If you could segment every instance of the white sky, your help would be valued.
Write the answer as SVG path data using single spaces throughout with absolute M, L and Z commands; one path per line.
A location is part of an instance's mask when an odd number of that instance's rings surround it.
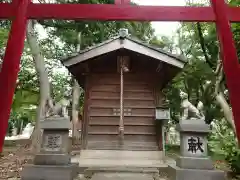
M 179 24 L 178 22 L 152 22 L 152 25 L 155 30 L 156 35 L 161 35 L 170 36 L 174 35 L 175 31 L 176 31 Z M 134 2 L 140 5 L 153 5 L 170 6 L 183 6 L 187 3 L 184 2 L 187 0 L 131 0 Z

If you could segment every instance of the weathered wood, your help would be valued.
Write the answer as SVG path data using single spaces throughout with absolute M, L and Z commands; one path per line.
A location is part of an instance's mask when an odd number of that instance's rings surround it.
M 127 125 L 125 123 L 125 134 L 156 134 L 155 131 L 155 126 L 153 125 L 149 126 Z M 90 134 L 99 133 L 103 134 L 108 133 L 117 133 L 118 131 L 118 125 L 90 125 L 88 129 L 88 133 Z
M 142 74 L 132 73 L 134 74 L 128 73 L 124 76 L 124 94 L 123 98 L 124 102 L 124 141 L 121 147 L 119 146 L 118 141 L 120 110 L 120 73 L 115 73 L 109 74 L 91 74 L 89 81 L 90 85 L 89 86 L 88 111 L 89 120 L 88 129 L 88 149 L 134 149 L 155 150 L 158 148 L 156 135 L 155 118 L 155 105 L 153 93 L 153 81 L 149 81 L 155 76 L 148 75 L 142 78 Z
M 134 140 L 138 140 L 135 142 L 142 142 L 140 143 L 147 142 L 155 142 L 156 144 L 156 137 L 153 135 L 132 135 L 126 134 L 125 137 L 125 141 L 128 141 L 133 142 Z M 114 135 L 110 136 L 105 134 L 99 134 L 98 136 L 98 140 L 103 142 L 106 141 L 106 142 L 109 141 L 117 141 L 117 133 L 114 137 Z M 91 135 L 91 133 L 88 138 L 89 142 L 92 141 L 96 140 L 96 139 L 95 135 Z
M 81 140 L 82 148 L 85 149 L 87 145 L 88 131 L 87 132 L 88 127 L 89 113 L 88 101 L 90 93 L 89 90 L 89 83 L 88 79 L 90 78 L 86 77 L 84 92 L 84 108 L 82 124 L 82 133 Z
M 104 99 L 91 99 L 89 103 L 89 106 L 94 107 L 119 107 L 119 99 L 113 99 L 105 97 L 102 98 Z M 147 106 L 148 108 L 150 107 L 155 108 L 153 100 L 147 100 L 131 99 L 124 99 L 124 106 L 127 107 L 131 108 L 132 107 L 143 107 L 143 108 Z
M 89 112 L 89 116 L 94 117 L 94 116 L 109 117 L 107 116 L 112 117 L 117 116 L 113 114 L 113 109 L 115 108 L 119 108 L 118 106 L 114 107 L 105 105 L 101 107 L 92 107 L 90 106 Z M 130 107 L 128 108 L 132 108 L 131 117 L 154 117 L 155 115 L 155 111 L 154 107 L 150 107 L 146 106 L 145 107 L 141 106 L 133 106 L 135 107 Z M 126 116 L 128 116 L 127 114 Z
M 162 88 L 177 71 L 171 71 L 173 67 L 163 63 L 162 68 L 158 72 L 156 69 L 160 62 L 147 56 L 143 56 L 132 51 L 123 51 L 119 52 L 111 52 L 85 61 L 88 65 L 89 70 L 87 76 L 83 74 L 77 77 L 79 80 L 84 78 L 85 84 L 84 83 L 85 90 L 89 93 L 85 103 L 87 116 L 84 121 L 86 122 L 85 124 L 84 139 L 86 143 L 86 148 L 113 149 L 137 149 L 137 146 L 131 147 L 125 144 L 139 144 L 138 149 L 154 149 L 147 143 L 149 142 L 153 143 L 156 149 L 162 148 L 162 139 L 161 134 L 162 124 L 155 121 L 155 115 L 156 107 L 161 105 L 163 96 L 161 92 Z M 124 73 L 123 96 L 124 105 L 123 109 L 124 141 L 117 146 L 113 143 L 119 142 L 120 108 L 120 97 L 121 89 L 120 87 L 121 77 L 118 69 L 117 56 L 130 56 L 129 69 L 129 73 Z M 82 63 L 78 63 L 78 65 L 74 65 L 74 72 L 76 75 L 78 70 L 82 68 Z
M 124 124 L 127 125 L 131 125 L 146 126 L 155 125 L 154 117 L 137 117 L 137 121 L 136 122 L 136 117 L 128 116 L 130 117 L 126 116 L 124 118 Z M 91 117 L 89 124 L 90 125 L 118 125 L 119 119 L 119 117 L 115 116 L 109 117 L 107 118 L 99 116 L 100 117 L 94 116 L 96 117 Z

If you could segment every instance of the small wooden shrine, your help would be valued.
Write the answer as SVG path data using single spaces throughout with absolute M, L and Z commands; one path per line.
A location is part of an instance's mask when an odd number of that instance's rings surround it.
M 164 96 L 163 98 L 162 90 L 184 66 L 185 61 L 178 57 L 168 53 L 160 49 L 149 45 L 132 38 L 128 35 L 127 30 L 121 29 L 118 36 L 101 43 L 82 51 L 78 54 L 61 61 L 75 77 L 85 92 L 84 111 L 82 127 L 82 149 L 117 150 L 132 150 L 161 151 L 164 143 L 162 132 L 163 120 L 170 117 L 156 117 L 165 114 L 158 108 L 162 108 Z

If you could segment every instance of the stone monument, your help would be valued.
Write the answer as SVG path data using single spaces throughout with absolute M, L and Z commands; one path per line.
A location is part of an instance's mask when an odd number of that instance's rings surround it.
M 186 94 L 181 93 L 182 101 L 182 106 L 184 110 L 183 116 L 180 120 L 179 124 L 176 126 L 176 130 L 180 132 L 180 156 L 177 158 L 175 166 L 169 166 L 170 180 L 225 180 L 225 175 L 223 171 L 215 170 L 212 160 L 208 157 L 207 140 L 207 136 L 210 130 L 210 126 L 205 123 L 205 119 L 204 115 L 202 111 L 203 107 L 202 105 L 197 107 L 193 106 L 186 97 Z
M 45 119 L 40 122 L 40 126 L 43 131 L 41 148 L 39 153 L 34 157 L 33 164 L 29 164 L 25 166 L 22 174 L 22 180 L 70 180 L 74 179 L 77 175 L 78 164 L 74 163 L 75 164 L 71 163 L 70 146 L 69 137 L 70 121 L 66 114 L 67 112 L 66 107 L 61 106 L 57 107 L 50 107 L 53 109 L 46 109 Z

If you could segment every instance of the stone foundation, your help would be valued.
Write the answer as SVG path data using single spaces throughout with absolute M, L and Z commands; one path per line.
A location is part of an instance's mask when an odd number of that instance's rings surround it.
M 60 165 L 41 165 L 29 164 L 24 166 L 24 169 L 21 175 L 23 177 L 20 179 L 25 180 L 73 180 L 78 174 L 78 164 Z
M 169 170 L 168 171 L 170 179 L 171 180 L 225 180 L 225 173 L 222 171 L 217 170 L 195 169 L 188 169 L 182 168 L 175 166 L 169 166 Z
M 78 163 L 71 163 L 70 147 L 69 136 L 68 138 L 69 130 L 70 126 L 69 119 L 56 117 L 41 122 L 40 125 L 43 130 L 42 144 L 41 146 L 40 153 L 34 157 L 33 164 L 29 164 L 25 165 L 23 171 L 21 175 L 23 180 L 73 180 L 78 174 Z

